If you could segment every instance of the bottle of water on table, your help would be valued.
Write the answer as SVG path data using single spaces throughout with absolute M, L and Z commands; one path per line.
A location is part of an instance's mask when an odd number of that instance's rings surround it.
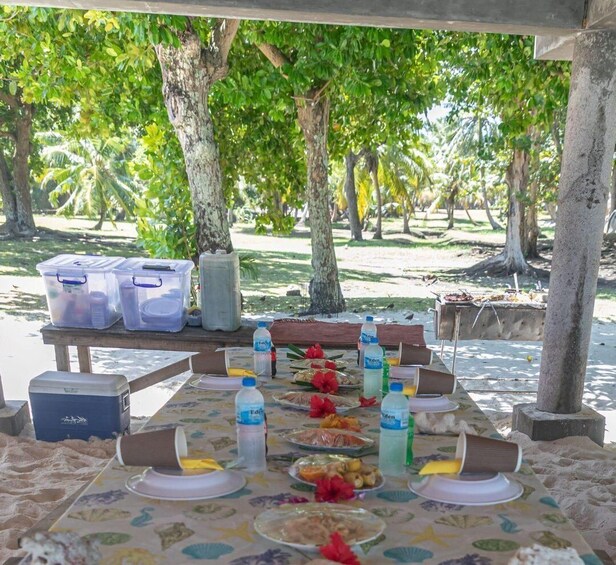
M 364 323 L 361 327 L 360 334 L 358 342 L 358 365 L 363 368 L 364 364 L 364 353 L 365 349 L 370 342 L 371 337 L 377 337 L 377 328 L 373 320 L 373 316 L 366 316 L 366 319 Z
M 382 349 L 378 344 L 377 336 L 370 336 L 370 343 L 366 348 L 364 354 L 364 369 L 363 373 L 364 377 L 364 397 L 369 398 L 376 397 L 379 401 L 381 398 L 382 390 L 383 358 L 383 353 Z
M 244 377 L 242 381 L 242 387 L 235 397 L 238 457 L 243 459 L 244 465 L 249 472 L 258 472 L 266 469 L 266 442 L 264 400 L 263 395 L 256 389 L 256 379 L 252 377 Z
M 390 386 L 390 392 L 383 400 L 381 406 L 379 461 L 379 468 L 384 475 L 395 476 L 404 476 L 407 451 L 407 434 L 409 419 L 409 406 L 407 398 L 402 394 L 403 386 L 401 382 L 393 382 Z
M 256 330 L 253 335 L 253 345 L 254 371 L 258 378 L 262 380 L 266 380 L 272 375 L 271 356 L 271 345 L 272 347 L 271 335 L 267 328 L 267 322 L 260 321 Z

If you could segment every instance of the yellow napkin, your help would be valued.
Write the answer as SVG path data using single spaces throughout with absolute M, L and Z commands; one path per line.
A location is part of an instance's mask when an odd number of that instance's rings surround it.
M 254 372 L 247 369 L 239 368 L 228 368 L 227 372 L 229 377 L 245 377 L 256 376 Z
M 405 385 L 403 389 L 403 394 L 408 397 L 414 397 L 416 394 L 417 387 L 413 385 Z
M 462 467 L 462 461 L 458 459 L 453 460 L 435 461 L 428 462 L 419 472 L 419 475 L 444 474 L 458 474 Z
M 387 360 L 390 366 L 398 366 L 400 362 L 400 359 L 397 357 L 388 357 Z
M 216 460 L 207 458 L 198 458 L 180 457 L 180 463 L 183 469 L 191 470 L 198 469 L 202 469 L 225 470 Z

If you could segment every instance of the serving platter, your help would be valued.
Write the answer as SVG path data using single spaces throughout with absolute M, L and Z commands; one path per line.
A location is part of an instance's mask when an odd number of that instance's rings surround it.
M 310 410 L 310 406 L 311 398 L 316 395 L 321 398 L 326 398 L 333 402 L 336 408 L 336 411 L 341 413 L 358 407 L 361 405 L 358 399 L 355 398 L 311 392 L 304 390 L 294 390 L 283 392 L 277 392 L 272 395 L 272 398 L 281 405 L 303 410 Z
M 359 433 L 346 430 L 327 428 L 304 428 L 281 433 L 281 437 L 290 443 L 302 448 L 321 451 L 349 454 L 357 454 L 367 450 L 375 446 L 375 440 Z

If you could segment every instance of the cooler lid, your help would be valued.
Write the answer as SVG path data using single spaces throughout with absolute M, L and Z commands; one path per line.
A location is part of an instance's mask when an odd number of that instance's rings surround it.
M 115 267 L 121 264 L 126 259 L 123 257 L 89 255 L 67 254 L 61 254 L 38 264 L 36 267 L 42 275 L 50 272 L 64 274 L 81 274 L 97 272 L 109 272 Z
M 113 269 L 115 274 L 131 274 L 136 276 L 169 275 L 182 275 L 191 271 L 194 267 L 193 262 L 189 260 L 173 259 L 128 258 Z
M 110 397 L 117 396 L 129 390 L 128 380 L 122 375 L 100 374 L 79 373 L 55 371 L 47 371 L 32 379 L 29 384 L 29 393 L 72 394 L 79 395 L 102 396 Z

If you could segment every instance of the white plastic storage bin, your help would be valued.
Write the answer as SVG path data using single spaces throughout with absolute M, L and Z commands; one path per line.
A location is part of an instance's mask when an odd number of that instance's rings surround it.
M 235 331 L 241 326 L 241 304 L 239 264 L 239 256 L 234 252 L 227 254 L 223 251 L 217 251 L 216 254 L 204 253 L 200 255 L 200 278 L 202 323 L 203 329 L 210 330 Z
M 45 441 L 59 441 L 70 438 L 87 440 L 91 435 L 104 439 L 128 432 L 130 424 L 130 402 L 129 385 L 127 379 L 121 375 L 97 374 L 48 371 L 31 380 L 29 386 L 30 405 L 37 439 Z
M 59 327 L 88 328 L 101 329 L 108 328 L 121 318 L 121 310 L 118 290 L 112 269 L 124 261 L 124 257 L 113 257 L 63 254 L 38 264 L 37 268 L 44 280 L 48 306 L 52 324 Z
M 113 270 L 117 279 L 125 327 L 129 330 L 158 331 L 179 332 L 187 322 L 187 312 L 190 302 L 191 272 L 194 266 L 191 260 L 173 260 L 132 258 L 125 261 Z

